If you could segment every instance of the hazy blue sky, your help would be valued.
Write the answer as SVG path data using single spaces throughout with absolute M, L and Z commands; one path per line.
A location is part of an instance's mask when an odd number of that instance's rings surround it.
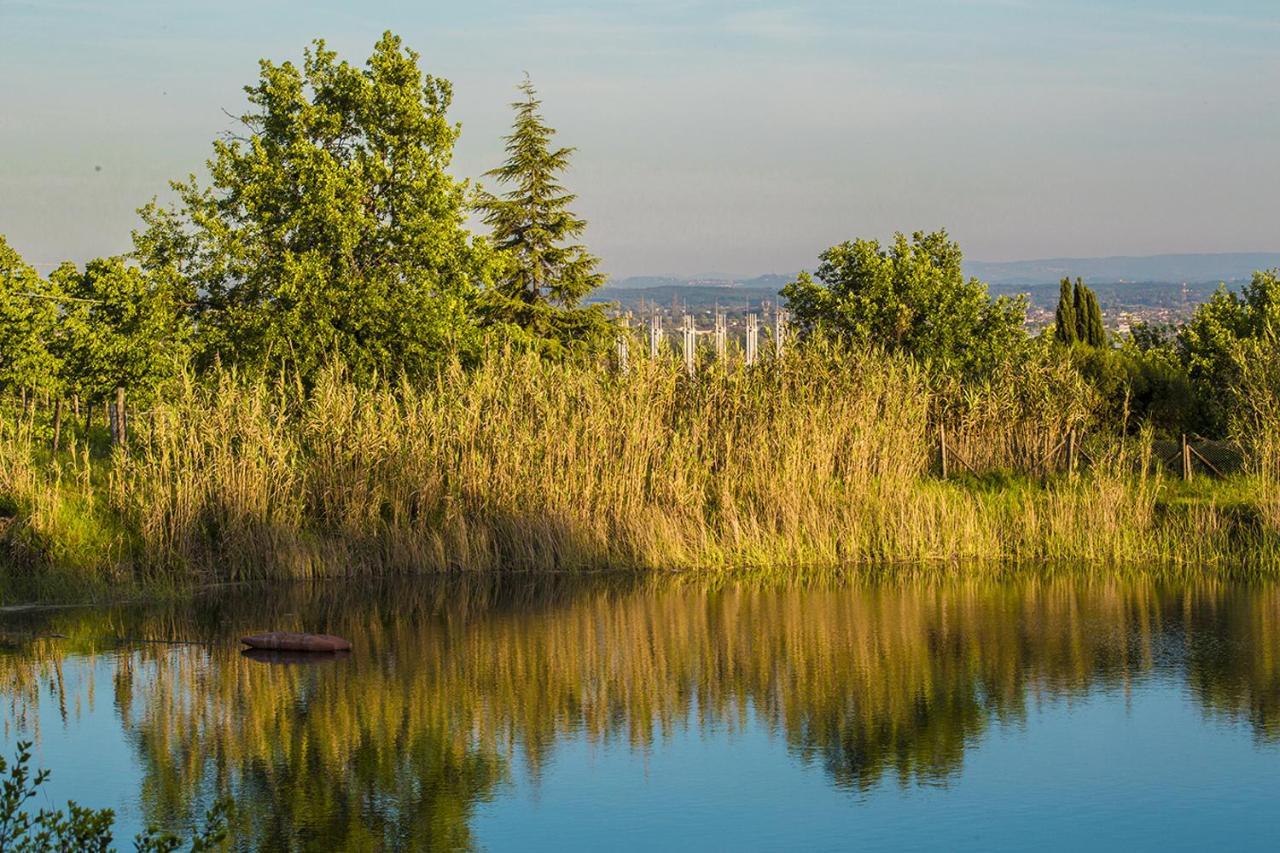
M 455 82 L 455 118 L 464 125 L 454 167 L 472 177 L 497 163 L 514 85 L 526 69 L 543 92 L 547 117 L 580 152 L 569 180 L 591 225 L 587 240 L 613 274 L 790 271 L 811 265 L 821 248 L 845 238 L 946 226 L 972 258 L 988 260 L 1051 256 L 1280 249 L 1280 3 L 1275 0 L 961 0 L 735 3 L 718 0 L 554 0 L 413 0 L 357 3 L 211 0 L 0 0 L 0 228 L 30 260 L 45 263 L 125 250 L 136 206 L 166 189 L 166 180 L 200 168 L 214 136 L 231 125 L 222 110 L 239 111 L 258 58 L 297 59 L 309 39 L 323 36 L 347 58 L 364 59 L 380 31 L 391 28 L 422 54 L 425 69 Z

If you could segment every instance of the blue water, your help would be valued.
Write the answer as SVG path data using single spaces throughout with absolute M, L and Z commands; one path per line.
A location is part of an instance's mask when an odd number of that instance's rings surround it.
M 1179 687 L 1154 683 L 1129 696 L 1110 690 L 1077 702 L 1047 702 L 1024 723 L 998 726 L 967 752 L 962 776 L 938 785 L 886 785 L 862 795 L 829 785 L 817 768 L 798 759 L 755 717 L 745 732 L 681 730 L 659 748 L 639 755 L 624 747 L 595 748 L 579 737 L 560 745 L 555 762 L 536 781 L 523 776 L 478 811 L 474 828 L 481 845 L 490 849 L 594 849 L 606 839 L 611 850 L 718 849 L 1017 850 L 1198 850 L 1272 847 L 1280 834 L 1280 806 L 1275 798 L 1280 776 L 1280 748 L 1257 743 L 1245 727 L 1206 721 Z
M 35 739 L 37 763 L 55 772 L 38 807 L 67 800 L 117 810 L 121 849 L 148 822 L 184 832 L 220 790 L 236 799 L 232 846 L 242 849 L 552 849 L 1191 850 L 1271 847 L 1280 835 L 1280 744 L 1272 708 L 1280 708 L 1277 594 L 1271 588 L 1074 588 L 1050 587 L 702 591 L 698 587 L 529 591 L 444 589 L 402 615 L 403 589 L 354 599 L 349 590 L 293 593 L 272 604 L 210 601 L 153 609 L 64 612 L 5 624 L 11 638 L 57 632 L 71 639 L 16 639 L 2 658 L 6 754 L 18 738 Z M 273 666 L 238 656 L 233 637 L 272 611 L 304 628 L 335 627 L 369 639 L 347 660 Z M 166 632 L 191 633 L 200 646 L 138 643 Z M 38 698 L 21 687 L 36 677 Z

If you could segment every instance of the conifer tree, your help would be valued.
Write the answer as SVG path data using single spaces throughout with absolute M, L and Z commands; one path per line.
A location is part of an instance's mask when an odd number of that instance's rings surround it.
M 1076 324 L 1076 340 L 1088 343 L 1089 337 L 1089 326 L 1087 300 L 1085 293 L 1085 286 L 1080 278 L 1077 278 L 1073 289 L 1073 307 Z
M 1055 315 L 1055 336 L 1058 341 L 1069 346 L 1079 340 L 1076 321 L 1075 302 L 1072 285 L 1069 278 L 1065 277 L 1060 282 L 1060 296 Z
M 579 308 L 582 299 L 606 280 L 596 269 L 599 260 L 573 241 L 584 233 L 588 222 L 568 210 L 577 197 L 564 189 L 558 177 L 568 166 L 574 148 L 552 146 L 555 130 L 544 122 L 535 88 L 527 78 L 518 88 L 524 97 L 511 105 L 516 114 L 511 134 L 506 137 L 507 162 L 485 174 L 510 188 L 502 196 L 482 192 L 478 207 L 491 230 L 494 243 L 506 258 L 506 266 L 485 298 L 483 309 L 490 324 L 551 351 L 595 345 L 607 340 L 608 323 L 599 307 Z
M 1068 277 L 1061 280 L 1060 298 L 1055 317 L 1055 338 L 1061 342 L 1069 345 L 1080 342 L 1092 347 L 1102 347 L 1106 345 L 1106 331 L 1096 293 L 1078 277 L 1073 287 Z
M 1099 303 L 1095 292 L 1086 287 L 1087 299 L 1089 310 L 1089 334 L 1088 343 L 1095 347 L 1103 347 L 1106 343 L 1106 334 Z

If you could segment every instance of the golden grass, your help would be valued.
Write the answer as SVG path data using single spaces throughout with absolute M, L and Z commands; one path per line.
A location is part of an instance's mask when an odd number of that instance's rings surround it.
M 508 569 L 769 570 L 1030 560 L 1117 565 L 1237 566 L 1276 568 L 1276 518 L 1245 524 L 1212 501 L 1164 506 L 1170 483 L 1149 464 L 1150 440 L 1094 442 L 1089 473 L 1072 477 L 1047 471 L 1044 459 L 1070 429 L 1088 424 L 1087 393 L 1055 364 L 1032 364 L 975 387 L 939 387 L 909 360 L 811 349 L 752 369 L 712 367 L 691 380 L 672 362 L 639 359 L 626 374 L 502 352 L 470 370 L 454 367 L 429 384 L 358 388 L 334 369 L 311 388 L 223 376 L 211 384 L 187 383 L 135 424 L 132 447 L 100 465 L 79 448 L 55 463 L 41 461 L 29 429 L 11 425 L 0 429 L 0 490 L 22 508 L 7 541 L 29 543 L 47 565 L 67 562 L 112 578 L 131 572 L 149 579 L 212 580 Z M 942 482 L 934 475 L 937 418 L 945 418 L 952 442 L 979 471 L 1040 470 L 1044 477 L 986 475 Z M 76 512 L 96 518 L 74 548 L 64 541 Z

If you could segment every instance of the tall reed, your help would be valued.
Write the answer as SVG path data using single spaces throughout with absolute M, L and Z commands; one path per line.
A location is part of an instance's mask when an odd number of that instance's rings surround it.
M 1073 561 L 1107 565 L 1233 563 L 1274 566 L 1275 525 L 1244 531 L 1216 506 L 1162 510 L 1167 483 L 1150 463 L 1150 439 L 1094 442 L 1087 475 L 1054 474 L 1046 462 L 1067 431 L 1088 424 L 1088 398 L 1049 365 L 1009 372 L 969 388 L 941 385 L 909 360 L 878 354 L 806 349 L 752 368 L 711 366 L 691 379 L 673 361 L 637 359 L 626 373 L 502 352 L 467 370 L 455 365 L 428 383 L 359 387 L 333 368 L 308 390 L 286 381 L 243 380 L 228 373 L 206 383 L 186 382 L 135 426 L 132 446 L 92 472 L 87 456 L 42 463 L 28 435 L 6 433 L 0 450 L 13 465 L 5 489 L 27 495 L 26 526 L 57 536 L 49 505 L 86 507 L 99 517 L 104 565 L 125 566 L 151 579 L 237 579 L 461 570 L 706 569 L 916 565 L 991 560 Z M 938 419 L 975 469 L 1039 471 L 1039 476 L 936 478 Z

